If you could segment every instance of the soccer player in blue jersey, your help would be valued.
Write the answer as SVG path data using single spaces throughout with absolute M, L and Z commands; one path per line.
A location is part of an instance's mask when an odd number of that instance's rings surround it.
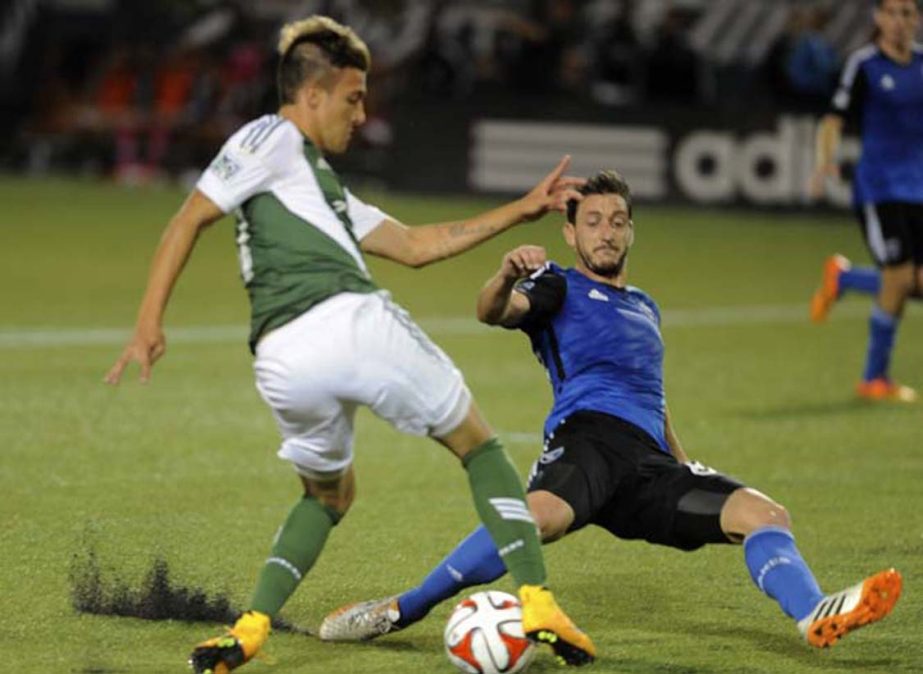
M 664 350 L 658 307 L 645 292 L 626 284 L 625 262 L 634 237 L 630 188 L 618 174 L 609 170 L 593 177 L 581 189 L 583 200 L 569 202 L 564 237 L 576 256 L 574 267 L 565 269 L 546 261 L 543 248 L 525 245 L 506 254 L 498 272 L 485 285 L 479 296 L 478 317 L 486 323 L 524 331 L 549 375 L 555 400 L 544 428 L 546 443 L 530 475 L 527 500 L 544 542 L 552 542 L 593 523 L 621 539 L 638 539 L 691 552 L 706 544 L 743 543 L 744 560 L 757 587 L 779 604 L 812 646 L 828 647 L 849 631 L 883 618 L 893 608 L 902 587 L 901 574 L 890 568 L 844 590 L 825 596 L 798 550 L 785 508 L 765 495 L 687 458 L 672 428 L 664 394 L 662 363 Z M 472 585 L 492 582 L 506 571 L 488 532 L 482 527 L 472 533 L 417 586 L 398 596 L 346 606 L 326 617 L 319 630 L 325 640 L 364 640 L 409 626 L 423 618 L 435 605 Z
M 847 259 L 837 254 L 825 261 L 821 286 L 812 298 L 811 315 L 815 322 L 823 322 L 837 299 L 850 290 L 876 295 L 877 299 L 870 320 L 870 333 L 865 368 L 857 390 L 860 397 L 872 400 L 917 401 L 918 395 L 912 388 L 894 382 L 889 375 L 890 357 L 906 300 L 923 295 L 923 45 L 913 42 L 921 23 L 917 0 L 876 0 L 874 16 L 877 31 L 874 42 L 852 53 L 846 64 L 830 111 L 822 120 L 818 131 L 816 167 L 811 186 L 812 194 L 819 196 L 826 178 L 840 175 L 835 159 L 846 119 L 858 118 L 861 125 L 862 153 L 854 179 L 853 200 L 865 240 L 878 269 L 852 267 Z

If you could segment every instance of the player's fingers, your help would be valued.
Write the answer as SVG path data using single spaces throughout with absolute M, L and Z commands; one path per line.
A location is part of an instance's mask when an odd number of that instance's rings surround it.
M 139 359 L 140 371 L 140 375 L 139 379 L 142 384 L 146 384 L 149 383 L 151 374 L 151 359 L 147 357 Z
M 586 184 L 587 180 L 584 178 L 573 176 L 561 176 L 554 187 L 561 188 L 578 188 Z
M 104 382 L 111 385 L 117 385 L 119 382 L 123 371 L 128 361 L 127 356 L 121 356 L 107 373 L 104 378 Z
M 556 166 L 544 179 L 541 184 L 548 190 L 557 182 L 570 164 L 571 156 L 565 154 Z

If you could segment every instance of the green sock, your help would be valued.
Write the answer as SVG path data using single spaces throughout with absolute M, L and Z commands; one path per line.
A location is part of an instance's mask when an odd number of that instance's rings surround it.
M 299 501 L 291 511 L 276 537 L 270 555 L 260 573 L 250 608 L 273 617 L 295 590 L 303 577 L 314 564 L 320 553 L 332 528 L 339 521 L 339 514 L 323 505 L 314 498 L 306 496 Z
M 493 438 L 473 450 L 463 458 L 477 510 L 483 523 L 489 532 L 506 566 L 518 585 L 541 585 L 545 583 L 546 575 L 540 541 L 532 518 L 525 500 L 525 494 L 516 471 L 498 439 Z

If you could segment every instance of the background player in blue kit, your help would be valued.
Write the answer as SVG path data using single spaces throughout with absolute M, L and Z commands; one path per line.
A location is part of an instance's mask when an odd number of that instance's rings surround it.
M 485 323 L 524 330 L 548 373 L 554 393 L 554 404 L 545 424 L 546 445 L 529 478 L 528 503 L 545 543 L 593 523 L 624 539 L 637 539 L 689 551 L 710 543 L 743 543 L 745 562 L 757 587 L 775 600 L 813 646 L 830 646 L 847 632 L 887 616 L 899 597 L 902 581 L 896 569 L 884 570 L 841 592 L 825 596 L 796 547 L 785 508 L 763 494 L 699 464 L 689 462 L 671 426 L 664 395 L 662 365 L 664 351 L 658 306 L 642 291 L 626 284 L 625 262 L 634 237 L 630 188 L 615 171 L 596 174 L 580 190 L 584 200 L 569 202 L 564 236 L 577 255 L 574 268 L 564 269 L 546 261 L 544 248 L 522 245 L 505 256 L 499 271 L 489 280 L 479 295 L 478 316 Z M 437 604 L 468 586 L 491 582 L 506 572 L 488 532 L 481 526 L 444 559 L 419 586 L 399 596 L 346 606 L 328 616 L 319 629 L 322 640 L 364 640 L 405 627 L 423 618 Z
M 816 168 L 810 189 L 815 196 L 821 194 L 825 178 L 840 175 L 836 157 L 846 119 L 859 117 L 863 150 L 853 184 L 853 201 L 868 248 L 878 268 L 853 268 L 845 257 L 834 255 L 825 262 L 821 286 L 812 298 L 811 317 L 816 323 L 824 320 L 837 299 L 847 290 L 874 294 L 878 297 L 870 319 L 870 333 L 865 368 L 856 392 L 865 399 L 913 402 L 919 397 L 912 388 L 895 383 L 889 376 L 890 357 L 906 299 L 923 295 L 923 46 L 913 42 L 921 23 L 917 0 L 876 0 L 874 18 L 877 30 L 874 42 L 854 52 L 846 63 L 830 112 L 821 120 L 817 143 Z

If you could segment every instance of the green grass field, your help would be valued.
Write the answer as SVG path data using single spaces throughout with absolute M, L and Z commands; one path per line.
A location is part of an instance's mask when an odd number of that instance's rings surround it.
M 219 626 L 80 615 L 71 606 L 68 573 L 73 556 L 95 546 L 104 571 L 138 583 L 157 556 L 168 561 L 175 580 L 246 602 L 273 533 L 300 492 L 288 466 L 275 458 L 277 430 L 254 389 L 246 341 L 247 305 L 239 283 L 230 221 L 221 222 L 203 237 L 177 290 L 167 320 L 168 351 L 148 386 L 138 385 L 134 371 L 117 390 L 100 383 L 133 321 L 149 259 L 164 223 L 183 197 L 177 190 L 129 190 L 93 183 L 0 179 L 0 321 L 0 555 L 0 672 L 182 673 L 189 648 Z M 846 214 L 839 218 L 641 207 L 636 210 L 637 242 L 631 260 L 632 282 L 654 295 L 665 312 L 666 386 L 674 420 L 689 454 L 770 494 L 790 509 L 801 548 L 825 589 L 836 590 L 891 564 L 905 573 L 904 597 L 886 621 L 849 637 L 831 651 L 815 652 L 801 642 L 790 621 L 751 585 L 739 548 L 712 548 L 691 554 L 616 540 L 590 529 L 546 549 L 552 584 L 567 611 L 595 638 L 601 657 L 592 672 L 886 672 L 923 670 L 923 407 L 864 406 L 851 396 L 865 350 L 867 298 L 846 299 L 823 328 L 808 324 L 805 306 L 824 257 L 835 250 L 866 260 L 855 226 Z M 357 423 L 358 499 L 349 517 L 334 531 L 324 555 L 283 612 L 289 620 L 309 628 L 343 602 L 393 593 L 418 579 L 476 524 L 463 473 L 451 456 L 428 440 L 402 436 L 363 411 Z M 539 432 L 551 397 L 522 335 L 477 328 L 473 314 L 475 294 L 507 249 L 524 242 L 542 243 L 559 262 L 570 257 L 551 218 L 512 231 L 464 257 L 415 272 L 375 261 L 373 273 L 454 358 L 524 474 L 539 448 Z M 329 645 L 298 634 L 277 634 L 267 646 L 273 662 L 255 662 L 241 671 L 261 673 L 451 672 L 442 652 L 442 628 L 451 606 L 443 605 L 415 628 L 366 645 Z M 366 195 L 400 219 L 414 223 L 459 217 L 492 202 Z M 893 372 L 906 382 L 923 388 L 923 314 L 915 306 L 902 325 Z M 546 655 L 530 671 L 558 671 Z

